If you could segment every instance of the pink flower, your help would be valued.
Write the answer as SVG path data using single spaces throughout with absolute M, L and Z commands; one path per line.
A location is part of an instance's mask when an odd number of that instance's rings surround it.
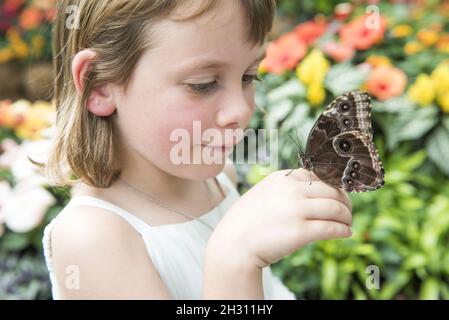
M 308 45 L 315 42 L 326 30 L 327 28 L 327 23 L 324 21 L 308 21 L 297 26 L 294 30 L 294 31 L 301 40 Z
M 379 42 L 383 39 L 385 31 L 387 24 L 386 19 L 382 16 L 378 16 L 378 25 L 373 24 L 371 27 L 370 22 L 376 22 L 375 16 L 367 15 L 362 15 L 341 28 L 339 33 L 342 42 L 347 45 L 352 47 L 358 50 L 365 50 L 369 48 L 373 45 Z
M 43 188 L 37 187 L 32 188 L 18 188 L 21 189 L 13 192 L 7 202 L 2 209 L 3 218 L 7 227 L 14 232 L 24 233 L 32 230 L 41 224 L 45 215 L 51 205 L 52 206 L 55 202 L 55 198 L 48 191 Z
M 392 97 L 401 95 L 403 93 L 407 83 L 407 77 L 402 70 L 392 66 L 382 65 L 373 70 L 370 75 L 367 81 L 366 86 L 366 91 L 374 96 L 380 100 L 386 100 Z
M 337 62 L 343 62 L 349 60 L 354 56 L 355 52 L 355 50 L 350 46 L 346 45 L 342 43 L 338 43 L 333 41 L 328 41 L 322 48 L 323 52 L 329 56 Z

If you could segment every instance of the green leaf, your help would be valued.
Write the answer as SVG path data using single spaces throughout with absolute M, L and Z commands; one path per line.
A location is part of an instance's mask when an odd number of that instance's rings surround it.
M 411 101 L 404 95 L 400 96 L 391 98 L 384 101 L 382 101 L 374 100 L 372 104 L 372 112 L 374 113 L 378 112 L 397 113 L 413 110 L 414 105 L 412 101 Z
M 331 298 L 333 298 L 337 288 L 337 284 L 338 266 L 335 260 L 330 258 L 328 258 L 323 262 L 322 271 L 322 288 L 324 297 Z
M 434 127 L 438 120 L 438 109 L 435 107 L 428 107 L 424 108 L 420 108 L 413 111 L 404 112 L 400 113 L 396 123 L 396 127 L 398 136 L 400 141 L 406 140 L 410 140 L 420 138 L 426 133 L 433 127 Z
M 297 78 L 293 78 L 280 86 L 274 89 L 268 93 L 267 98 L 269 105 L 273 104 L 281 100 L 290 99 L 293 97 L 304 97 L 306 92 L 304 85 L 300 82 L 299 82 Z
M 295 128 L 302 127 L 309 117 L 308 115 L 309 113 L 310 107 L 306 102 L 305 104 L 304 102 L 299 104 L 295 107 L 293 112 L 288 116 L 282 124 L 280 129 L 281 133 L 288 132 L 293 129 Z
M 441 170 L 449 176 L 449 154 L 448 150 L 449 142 L 449 132 L 443 127 L 439 127 L 427 140 L 426 148 L 428 152 L 429 157 L 439 168 Z
M 420 299 L 425 300 L 434 300 L 438 299 L 439 295 L 439 284 L 438 280 L 433 277 L 429 277 L 422 283 L 420 293 Z
M 7 251 L 19 251 L 25 248 L 29 245 L 30 241 L 29 237 L 25 234 L 21 234 L 12 232 L 7 232 L 0 240 L 1 248 Z
M 380 299 L 382 299 L 386 300 L 394 298 L 397 293 L 410 281 L 411 277 L 411 273 L 403 271 L 401 271 L 393 277 L 385 286 L 381 287 Z
M 290 100 L 282 100 L 270 109 L 268 114 L 265 119 L 265 128 L 267 129 L 271 129 L 278 128 L 278 123 L 284 119 L 292 109 L 293 107 L 293 102 Z
M 420 150 L 411 155 L 410 154 L 407 158 L 403 158 L 403 161 L 400 162 L 398 167 L 401 171 L 406 172 L 412 172 L 414 171 L 423 164 L 427 157 L 427 152 L 424 150 Z
M 403 267 L 406 269 L 414 269 L 425 266 L 427 264 L 428 260 L 426 256 L 424 254 L 420 253 L 416 253 L 407 258 L 404 263 Z
M 338 96 L 348 91 L 352 90 L 359 89 L 362 84 L 367 78 L 369 72 L 353 66 L 349 63 L 343 63 L 341 64 L 337 64 L 331 67 L 325 78 L 324 85 L 334 96 Z
M 377 113 L 373 114 L 373 118 L 375 119 L 376 123 L 380 125 L 385 134 L 388 150 L 394 150 L 400 141 L 411 140 L 420 138 L 436 125 L 438 118 L 437 114 L 438 112 L 437 108 L 431 107 L 421 108 L 410 109 L 406 108 L 398 113 Z

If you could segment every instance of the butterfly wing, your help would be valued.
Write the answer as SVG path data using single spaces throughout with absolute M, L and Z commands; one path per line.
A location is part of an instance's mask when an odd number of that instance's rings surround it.
M 335 187 L 351 192 L 361 192 L 379 189 L 384 183 L 384 170 L 375 146 L 373 142 L 373 132 L 371 124 L 371 99 L 367 93 L 356 90 L 347 93 L 337 98 L 330 103 L 316 122 L 309 135 L 306 150 L 305 157 L 310 159 L 311 169 L 321 180 Z
M 384 182 L 384 170 L 376 149 L 371 137 L 365 133 L 358 131 L 349 131 L 340 134 L 328 140 L 320 146 L 319 150 L 316 155 L 312 158 L 313 168 L 313 172 L 323 181 L 335 187 L 343 189 L 350 192 L 362 192 L 375 190 L 383 186 Z
M 343 132 L 357 130 L 372 136 L 373 132 L 371 125 L 371 98 L 367 93 L 355 90 L 338 97 L 331 102 L 317 120 L 310 133 L 307 141 L 306 156 L 313 156 L 316 152 L 320 145 L 329 139 Z

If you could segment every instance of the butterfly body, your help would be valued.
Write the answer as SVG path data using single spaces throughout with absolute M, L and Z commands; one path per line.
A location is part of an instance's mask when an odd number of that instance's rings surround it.
M 308 137 L 305 153 L 298 153 L 298 159 L 302 167 L 307 170 L 313 172 L 323 181 L 335 187 L 344 189 L 349 192 L 361 192 L 375 190 L 383 186 L 384 182 L 384 170 L 373 141 L 373 131 L 371 125 L 371 99 L 367 93 L 356 90 L 347 93 L 337 98 L 331 102 L 317 120 Z

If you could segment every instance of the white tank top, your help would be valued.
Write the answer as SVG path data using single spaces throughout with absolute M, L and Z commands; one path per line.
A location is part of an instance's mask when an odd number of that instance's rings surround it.
M 181 223 L 151 226 L 146 223 L 131 213 L 107 201 L 90 196 L 74 196 L 69 202 L 65 208 L 79 205 L 99 207 L 107 210 L 123 218 L 139 233 L 146 245 L 147 251 L 158 273 L 174 299 L 202 299 L 203 279 L 203 261 L 207 242 L 212 232 L 208 227 L 196 219 Z M 219 205 L 207 213 L 199 217 L 212 227 L 216 226 L 222 217 L 240 196 L 235 187 L 226 175 L 222 171 L 216 178 L 226 192 L 226 197 Z M 270 267 L 265 267 L 263 271 L 263 285 L 265 300 L 295 299 L 295 295 L 284 285 L 278 277 L 273 274 Z M 53 269 L 51 245 L 51 230 L 57 218 L 63 214 L 64 208 L 46 227 L 44 231 L 43 242 L 44 255 L 52 286 L 53 299 L 60 299 L 58 285 Z

